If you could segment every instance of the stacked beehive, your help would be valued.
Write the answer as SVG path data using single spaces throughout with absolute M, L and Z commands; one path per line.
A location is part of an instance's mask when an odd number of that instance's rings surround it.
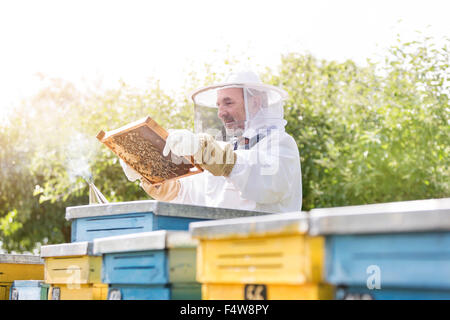
M 190 228 L 193 237 L 199 240 L 197 255 L 197 280 L 202 283 L 202 298 L 210 300 L 223 299 L 230 299 L 234 300 L 247 299 L 255 300 L 264 299 L 286 300 L 291 299 L 333 299 L 333 287 L 323 281 L 322 269 L 324 261 L 324 238 L 308 235 L 308 214 L 299 212 L 255 217 L 242 218 L 226 220 L 191 223 Z
M 39 256 L 10 254 L 0 254 L 0 300 L 17 299 L 28 299 L 29 296 L 27 287 L 34 285 L 32 284 L 38 285 L 37 281 L 24 281 L 27 280 L 44 280 L 44 265 Z M 25 280 L 23 281 L 17 282 L 17 280 Z M 15 293 L 12 296 L 11 293 Z
M 101 283 L 101 274 L 102 262 L 101 258 L 92 254 L 92 242 L 76 242 L 74 243 L 60 244 L 41 247 L 41 256 L 45 261 L 45 281 L 50 287 L 48 298 L 52 300 L 102 300 L 106 299 L 108 286 Z
M 49 299 L 201 299 L 363 299 L 450 299 L 450 198 L 311 210 L 308 214 L 304 212 L 276 214 L 164 203 L 156 201 L 143 201 L 67 208 L 66 216 L 72 223 L 72 243 L 41 247 L 41 255 L 45 262 L 45 284 L 38 280 L 44 279 L 43 264 L 39 257 L 12 255 L 0 255 L 0 298 L 25 299 L 40 299 L 50 287 Z
M 197 244 L 186 231 L 162 231 L 157 231 L 95 239 L 94 243 L 94 252 L 103 255 L 103 282 L 110 284 L 109 299 L 136 300 L 167 300 L 178 299 L 197 300 L 201 299 L 201 289 L 200 284 L 196 282 L 196 250 Z
M 108 285 L 113 284 L 109 298 L 140 299 L 164 299 L 176 297 L 183 299 L 200 296 L 194 290 L 200 286 L 192 286 L 191 282 L 176 285 L 176 280 L 171 281 L 171 277 L 156 282 L 147 280 L 153 275 L 144 271 L 154 268 L 156 262 L 162 268 L 157 272 L 166 272 L 164 265 L 170 264 L 169 256 L 171 251 L 178 252 L 169 246 L 162 248 L 157 245 L 162 241 L 154 237 L 141 238 L 140 235 L 159 230 L 175 230 L 187 232 L 189 223 L 213 219 L 263 214 L 259 212 L 223 209 L 167 203 L 153 200 L 131 202 L 100 204 L 66 208 L 66 219 L 72 222 L 72 243 L 41 247 L 41 255 L 45 261 L 46 273 L 46 283 L 51 284 L 49 297 L 53 299 L 106 299 Z M 117 246 L 123 236 L 130 236 L 138 246 L 121 247 L 120 258 L 113 252 L 104 252 L 100 250 L 92 250 L 95 241 L 99 243 L 115 243 L 112 247 Z M 138 244 L 140 240 L 144 241 L 146 251 L 159 250 L 163 253 L 155 253 L 155 257 L 159 257 L 160 261 L 156 258 L 148 258 L 146 253 L 142 254 Z M 168 286 L 176 290 L 162 291 L 155 295 L 151 293 L 155 284 Z M 138 288 L 142 294 L 135 296 L 129 293 L 128 287 L 144 285 Z M 118 283 L 116 277 L 110 278 L 118 273 L 110 273 L 111 269 L 123 271 L 119 272 L 121 279 Z M 102 238 L 108 238 L 108 242 L 98 242 Z M 101 260 L 104 253 L 105 260 Z M 190 235 L 186 233 L 185 237 Z
M 337 286 L 336 299 L 450 299 L 450 198 L 424 200 L 399 202 L 325 209 L 316 209 L 311 211 L 311 234 L 326 236 L 326 280 Z

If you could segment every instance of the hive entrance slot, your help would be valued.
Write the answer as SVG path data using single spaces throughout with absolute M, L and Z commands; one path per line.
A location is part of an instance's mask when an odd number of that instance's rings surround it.
M 123 259 L 136 259 L 149 258 L 153 258 L 154 256 L 153 254 L 149 254 L 147 255 L 131 256 L 116 256 L 115 255 L 114 260 Z
M 244 265 L 218 265 L 218 268 L 221 269 L 277 269 L 282 268 L 282 264 L 246 264 Z
M 83 269 L 81 268 L 75 268 L 71 267 L 73 268 L 60 268 L 52 269 L 52 271 L 79 271 Z
M 221 258 L 226 259 L 231 259 L 250 258 L 261 258 L 278 257 L 282 257 L 282 253 L 281 252 L 278 252 L 274 253 L 252 253 L 232 254 L 224 254 L 218 255 L 218 258 L 221 259 Z
M 369 253 L 357 253 L 353 254 L 354 259 L 360 260 L 375 259 L 380 260 L 378 259 L 395 260 L 450 260 L 450 253 L 440 252 L 388 252 L 390 253 L 384 252 L 371 252 Z
M 155 269 L 155 266 L 128 266 L 124 267 L 114 267 L 114 270 L 126 270 L 141 269 L 145 269 L 143 270 L 150 269 Z
M 143 215 L 128 215 L 130 216 L 122 217 L 98 217 L 86 219 L 89 221 L 99 221 L 110 220 L 125 219 L 140 218 L 146 217 Z
M 143 227 L 124 227 L 122 228 L 114 228 L 96 229 L 88 229 L 87 232 L 96 232 L 109 231 L 126 230 L 130 230 L 143 229 Z

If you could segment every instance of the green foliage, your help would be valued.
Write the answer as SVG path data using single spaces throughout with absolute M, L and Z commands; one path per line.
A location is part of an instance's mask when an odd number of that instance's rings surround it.
M 296 139 L 301 155 L 303 190 L 303 209 L 308 210 L 315 207 L 325 207 L 444 197 L 449 196 L 450 167 L 449 158 L 450 125 L 449 114 L 449 55 L 446 46 L 438 50 L 433 48 L 428 39 L 407 43 L 391 48 L 388 56 L 382 65 L 369 62 L 367 67 L 358 67 L 351 61 L 340 63 L 332 61 L 320 61 L 309 55 L 290 54 L 283 57 L 277 76 L 267 76 L 267 80 L 286 89 L 290 97 L 285 109 L 285 117 L 288 122 L 287 131 Z
M 295 53 L 284 55 L 277 70 L 268 70 L 263 76 L 263 80 L 286 89 L 290 96 L 285 107 L 286 129 L 297 141 L 301 156 L 303 191 L 303 209 L 430 198 L 448 197 L 450 176 L 449 61 L 448 45 L 436 49 L 431 38 L 424 38 L 419 41 L 400 43 L 391 49 L 383 62 L 369 62 L 363 68 L 350 61 L 340 62 L 319 60 L 312 56 Z M 150 199 L 138 185 L 128 181 L 122 171 L 117 157 L 95 138 L 99 130 L 111 130 L 149 115 L 166 128 L 193 128 L 193 106 L 187 95 L 192 89 L 223 78 L 223 73 L 214 73 L 210 64 L 206 64 L 202 74 L 190 72 L 188 85 L 175 94 L 161 90 L 158 81 L 150 82 L 148 91 L 139 91 L 122 82 L 117 89 L 104 91 L 94 88 L 82 91 L 70 83 L 60 80 L 52 80 L 35 96 L 16 109 L 5 124 L 0 124 L 0 239 L 5 250 L 30 251 L 42 244 L 70 242 L 70 223 L 64 219 L 67 206 L 84 205 L 89 203 L 87 180 L 91 179 L 110 202 Z M 227 59 L 222 70 L 230 69 L 235 60 Z
M 129 182 L 126 178 L 116 156 L 95 138 L 99 130 L 111 130 L 149 115 L 166 128 L 193 128 L 192 108 L 185 98 L 176 98 L 162 91 L 156 81 L 147 92 L 139 92 L 124 83 L 117 89 L 104 92 L 93 89 L 87 92 L 81 92 L 71 84 L 61 80 L 52 80 L 33 99 L 24 102 L 15 112 L 9 120 L 10 125 L 1 127 L 0 172 L 0 239 L 5 250 L 30 251 L 40 244 L 70 242 L 70 223 L 65 220 L 65 208 L 71 206 L 89 204 L 89 190 L 87 180 L 92 180 L 110 202 L 127 201 L 150 198 L 137 184 Z

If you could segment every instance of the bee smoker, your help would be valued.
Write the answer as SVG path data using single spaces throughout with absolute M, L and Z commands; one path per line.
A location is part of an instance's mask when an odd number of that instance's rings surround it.
M 98 189 L 94 184 L 93 182 L 88 182 L 89 186 L 89 204 L 99 204 L 108 203 L 108 201 L 105 197 Z

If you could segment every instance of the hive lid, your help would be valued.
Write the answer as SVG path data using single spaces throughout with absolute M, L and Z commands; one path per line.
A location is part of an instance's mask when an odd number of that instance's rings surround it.
M 262 215 L 267 215 L 267 212 L 263 212 L 242 210 L 200 206 L 171 203 L 167 202 L 163 202 L 156 200 L 143 200 L 139 201 L 121 202 L 115 203 L 97 204 L 69 207 L 66 208 L 66 219 L 71 220 L 79 218 L 102 216 L 137 213 L 152 212 L 156 215 L 206 219 L 225 219 L 238 217 Z
M 197 245 L 197 240 L 191 238 L 189 232 L 185 231 L 175 231 L 157 230 L 159 231 L 144 232 L 140 233 L 115 236 L 94 239 L 93 250 L 94 254 L 99 254 L 123 252 L 143 251 L 152 250 L 161 250 L 173 248 L 195 248 Z
M 22 264 L 42 264 L 44 263 L 39 256 L 31 255 L 8 254 L 0 254 L 0 263 Z
M 59 244 L 43 246 L 41 248 L 41 257 L 49 257 L 70 256 L 76 256 L 93 255 L 92 248 L 93 244 L 90 242 L 84 241 L 86 242 L 79 242 Z
M 288 213 L 272 214 L 263 216 L 239 218 L 215 221 L 195 222 L 191 223 L 189 227 L 192 237 L 196 238 L 205 239 L 245 238 L 251 236 L 260 236 L 280 234 L 305 234 L 308 230 L 308 214 L 305 212 L 292 212 Z
M 310 235 L 344 234 L 382 233 L 403 232 L 441 231 L 450 230 L 450 198 L 444 198 L 442 199 L 434 199 L 396 202 L 355 206 L 338 207 L 334 208 L 316 209 L 310 210 Z

